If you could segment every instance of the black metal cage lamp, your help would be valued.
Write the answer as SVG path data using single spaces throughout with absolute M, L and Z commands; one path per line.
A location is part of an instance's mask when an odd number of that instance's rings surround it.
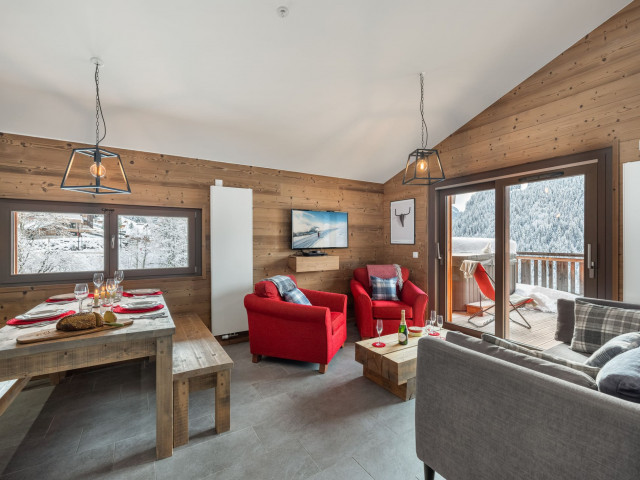
M 445 176 L 439 154 L 437 150 L 427 148 L 428 136 L 428 131 L 426 123 L 424 119 L 424 73 L 420 73 L 421 100 L 420 103 L 422 146 L 411 152 L 408 157 L 403 178 L 403 184 L 418 185 L 430 185 L 445 180 Z
M 95 147 L 90 147 L 73 149 L 64 175 L 61 184 L 61 189 L 101 195 L 110 194 L 131 193 L 130 187 L 121 158 L 118 154 L 101 148 L 99 144 L 106 136 L 106 125 L 99 98 L 99 68 L 102 63 L 100 59 L 94 57 L 90 60 L 95 64 L 96 101 L 96 142 Z M 104 133 L 100 138 L 100 119 L 103 125 Z

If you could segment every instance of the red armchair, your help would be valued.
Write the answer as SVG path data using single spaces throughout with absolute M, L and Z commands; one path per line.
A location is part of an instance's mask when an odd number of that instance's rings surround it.
M 354 299 L 357 326 L 362 338 L 369 338 L 377 336 L 376 327 L 377 319 L 383 319 L 383 330 L 382 335 L 397 333 L 400 322 L 401 310 L 405 310 L 406 321 L 408 326 L 424 326 L 425 313 L 428 300 L 428 295 L 409 280 L 409 269 L 402 267 L 403 288 L 399 295 L 400 301 L 372 300 L 370 280 L 366 268 L 355 268 L 351 284 L 351 289 Z
M 300 289 L 311 302 L 312 306 L 290 303 L 283 300 L 274 284 L 269 281 L 261 281 L 254 285 L 254 293 L 245 296 L 244 303 L 248 315 L 249 341 L 254 364 L 260 361 L 262 355 L 320 364 L 319 373 L 325 373 L 327 366 L 335 354 L 343 345 L 347 337 L 346 314 L 347 296 L 342 294 Z M 288 276 L 297 284 L 295 276 Z

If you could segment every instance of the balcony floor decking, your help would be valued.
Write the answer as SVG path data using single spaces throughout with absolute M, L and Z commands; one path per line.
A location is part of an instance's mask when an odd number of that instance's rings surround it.
M 554 339 L 556 327 L 557 314 L 544 312 L 535 309 L 521 308 L 520 310 L 532 327 L 530 330 L 510 321 L 510 339 L 522 343 L 527 344 L 545 350 L 554 346 L 560 343 Z M 470 315 L 464 312 L 453 312 L 453 324 L 471 328 L 482 332 L 494 334 L 495 330 L 495 323 L 492 322 L 482 327 L 478 327 L 468 322 Z M 494 311 L 489 309 L 489 313 L 485 313 L 483 317 L 475 317 L 479 320 L 486 318 Z M 521 320 L 516 312 L 511 312 L 512 318 Z

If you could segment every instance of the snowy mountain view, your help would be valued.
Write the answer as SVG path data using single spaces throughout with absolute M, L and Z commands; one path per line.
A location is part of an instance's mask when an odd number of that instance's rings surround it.
M 584 238 L 584 177 L 577 176 L 510 186 L 510 238 L 516 242 L 518 252 L 534 252 L 576 254 L 583 254 Z M 452 237 L 470 237 L 495 238 L 495 195 L 493 189 L 468 195 L 459 195 L 452 207 Z

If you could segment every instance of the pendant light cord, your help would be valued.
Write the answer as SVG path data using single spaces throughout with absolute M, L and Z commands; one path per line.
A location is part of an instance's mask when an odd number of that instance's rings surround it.
M 99 92 L 99 63 L 96 63 L 95 75 L 96 93 L 96 148 L 102 140 L 106 137 L 106 130 L 107 132 L 106 124 L 102 110 L 100 101 Z M 100 137 L 100 118 L 104 127 L 104 133 L 102 137 Z
M 421 99 L 420 104 L 421 126 L 422 146 L 423 150 L 427 148 L 428 140 L 428 130 L 427 125 L 424 118 L 424 74 L 420 72 L 420 79 Z

